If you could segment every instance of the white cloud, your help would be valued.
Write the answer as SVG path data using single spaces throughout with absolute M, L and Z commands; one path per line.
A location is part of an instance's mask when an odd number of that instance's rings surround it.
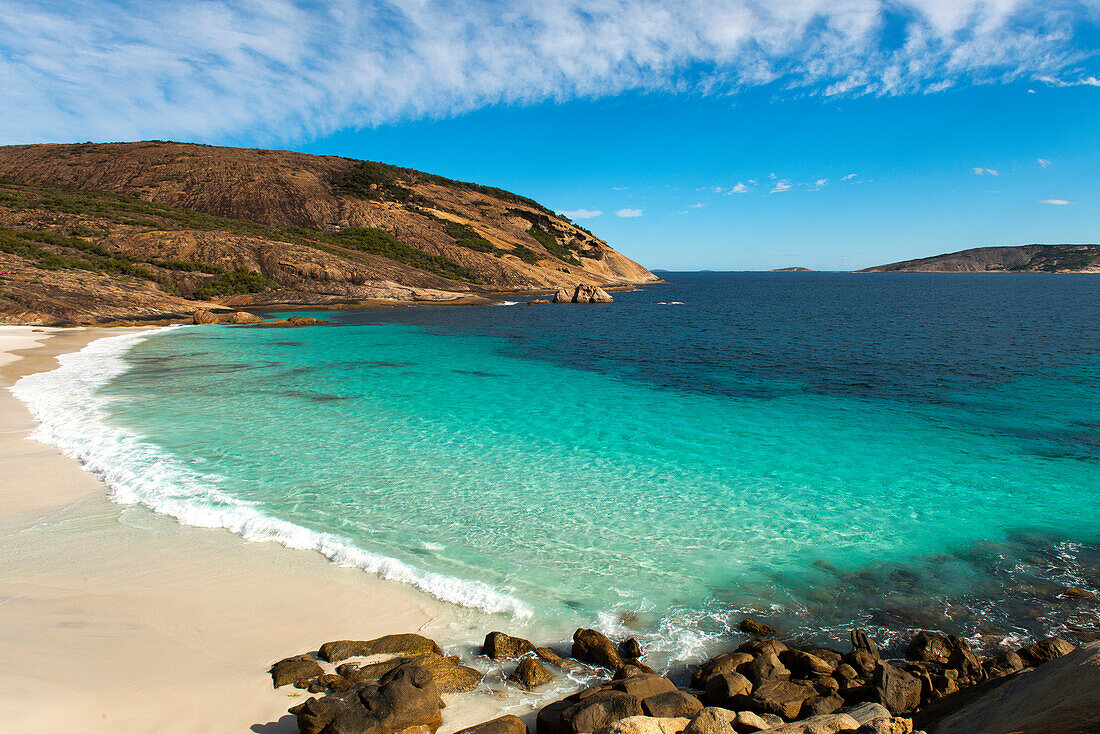
M 792 186 L 789 180 L 784 179 L 776 181 L 775 186 L 771 189 L 771 193 L 778 193 L 785 192 L 791 190 Z
M 1052 165 L 1052 161 L 1048 159 L 1040 158 L 1037 161 L 1038 165 L 1045 169 Z
M 855 173 L 851 173 L 846 175 L 841 178 L 841 181 L 848 181 L 853 179 L 858 175 Z
M 618 186 L 611 187 L 611 190 L 616 191 L 622 191 L 627 190 L 628 187 L 619 186 Z
M 1100 80 L 1080 72 L 1094 50 L 1080 28 L 1096 20 L 1096 0 L 1065 4 L 1031 0 L 797 0 L 765 4 L 755 0 L 699 0 L 674 6 L 665 0 L 485 0 L 476 3 L 459 0 L 213 0 L 197 3 L 144 0 L 73 1 L 5 0 L 0 11 L 0 143 L 57 140 L 167 138 L 216 140 L 235 135 L 269 141 L 309 139 L 340 129 L 459 114 L 486 106 L 605 97 L 631 91 L 725 95 L 768 84 L 786 95 L 893 95 L 1038 78 L 1052 85 L 1100 85 Z
M 739 182 L 729 190 L 726 194 L 738 194 L 745 193 L 749 191 L 749 186 L 742 182 Z
M 706 204 L 704 203 L 698 202 L 700 203 L 694 203 L 687 208 L 692 209 L 698 209 L 702 208 L 706 206 Z
M 1046 199 L 1044 200 L 1039 200 L 1037 203 L 1049 205 L 1054 205 L 1061 206 L 1070 205 L 1074 202 L 1062 199 Z
M 981 175 L 999 176 L 1000 174 L 998 170 L 987 168 L 978 167 L 974 167 L 972 170 L 976 175 L 983 176 Z
M 633 218 L 640 217 L 644 214 L 642 209 L 628 208 L 623 208 L 615 212 L 615 216 L 622 218 Z
M 1049 76 L 1039 76 L 1039 80 L 1044 82 L 1051 86 L 1058 87 L 1087 86 L 1100 87 L 1100 78 L 1093 76 L 1081 77 L 1074 79 L 1066 79 Z
M 828 182 L 828 178 L 822 178 L 817 180 L 810 186 L 809 191 L 816 191 L 821 189 L 826 186 Z
M 573 220 L 581 220 L 594 218 L 602 215 L 604 213 L 600 210 L 593 210 L 583 208 L 571 211 L 564 211 L 561 213 Z

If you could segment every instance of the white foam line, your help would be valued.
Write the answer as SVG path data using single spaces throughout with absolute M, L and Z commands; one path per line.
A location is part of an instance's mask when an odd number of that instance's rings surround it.
M 360 568 L 383 578 L 412 585 L 446 602 L 494 613 L 508 613 L 518 617 L 531 617 L 532 611 L 526 604 L 479 581 L 470 581 L 418 569 L 394 558 L 371 553 L 334 534 L 319 532 L 265 514 L 252 503 L 239 500 L 217 488 L 226 478 L 191 470 L 178 458 L 128 430 L 109 424 L 105 407 L 114 399 L 102 393 L 100 388 L 130 369 L 122 355 L 160 329 L 97 339 L 78 352 L 58 356 L 59 369 L 25 376 L 9 389 L 17 398 L 26 403 L 37 423 L 29 438 L 58 448 L 66 455 L 77 459 L 107 485 L 110 499 L 121 504 L 141 503 L 157 513 L 172 516 L 185 525 L 226 529 L 250 541 L 274 541 L 292 549 L 317 551 L 337 565 Z

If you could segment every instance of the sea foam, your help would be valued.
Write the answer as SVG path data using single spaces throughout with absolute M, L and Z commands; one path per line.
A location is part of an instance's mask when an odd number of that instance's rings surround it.
M 107 485 L 110 499 L 121 504 L 140 504 L 189 526 L 226 529 L 250 541 L 274 541 L 292 549 L 317 551 L 337 565 L 360 568 L 382 578 L 409 584 L 446 602 L 491 613 L 505 613 L 525 619 L 533 613 L 527 604 L 486 584 L 421 570 L 397 559 L 369 552 L 334 534 L 318 532 L 269 515 L 252 503 L 240 500 L 218 489 L 225 478 L 193 470 L 171 453 L 108 420 L 107 407 L 114 399 L 100 389 L 131 368 L 122 356 L 134 346 L 162 329 L 156 329 L 95 340 L 79 351 L 58 356 L 58 369 L 24 376 L 9 390 L 28 406 L 37 423 L 29 438 L 59 448 L 64 454 L 77 459 Z

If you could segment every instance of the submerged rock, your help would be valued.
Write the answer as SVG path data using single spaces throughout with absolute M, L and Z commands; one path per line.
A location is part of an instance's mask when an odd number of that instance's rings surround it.
M 778 631 L 773 627 L 759 622 L 752 618 L 745 618 L 739 625 L 739 630 L 744 633 L 764 637 L 774 637 L 778 635 Z

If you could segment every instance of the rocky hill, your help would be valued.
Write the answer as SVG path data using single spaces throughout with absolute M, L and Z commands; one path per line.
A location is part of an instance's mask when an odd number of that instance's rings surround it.
M 1032 244 L 1021 246 L 975 248 L 953 253 L 877 266 L 858 271 L 866 273 L 901 272 L 1065 272 L 1100 273 L 1100 245 L 1090 244 Z
M 531 200 L 506 191 L 380 163 L 280 151 L 228 148 L 156 141 L 136 143 L 0 146 L 0 322 L 46 324 L 115 322 L 174 318 L 202 308 L 263 306 L 281 304 L 326 305 L 402 301 L 461 301 L 499 292 L 536 293 L 584 284 L 608 288 L 660 281 L 657 277 L 584 229 Z

